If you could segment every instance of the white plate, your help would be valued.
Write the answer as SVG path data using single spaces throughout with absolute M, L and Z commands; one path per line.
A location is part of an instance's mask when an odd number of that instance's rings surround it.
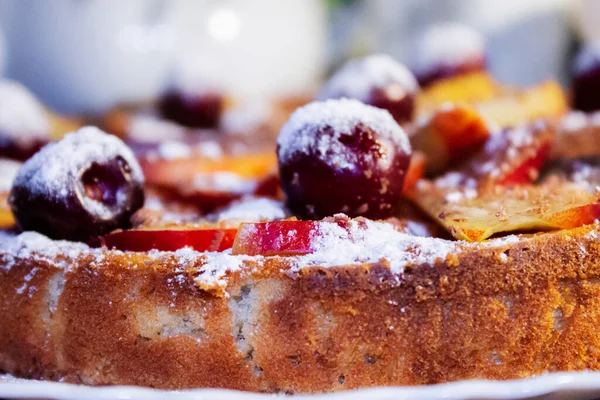
M 497 400 L 520 399 L 567 399 L 571 400 L 600 398 L 600 372 L 578 372 L 576 373 L 555 373 L 532 378 L 508 381 L 466 381 L 446 384 L 416 387 L 376 388 L 322 395 L 304 396 L 294 396 L 293 400 L 400 400 L 404 399 L 417 400 L 475 400 L 492 399 Z M 159 400 L 166 399 L 189 400 L 257 400 L 273 399 L 276 395 L 247 393 L 216 389 L 202 389 L 182 391 L 165 391 L 136 387 L 92 387 L 61 383 L 24 380 L 7 377 L 0 377 L 0 398 L 11 399 L 42 399 L 71 400 L 75 399 L 98 400 L 128 399 L 135 400 Z

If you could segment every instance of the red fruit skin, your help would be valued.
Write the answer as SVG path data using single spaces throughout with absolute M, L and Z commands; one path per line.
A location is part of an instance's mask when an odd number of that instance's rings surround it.
M 93 241 L 92 245 L 100 245 L 105 246 L 110 249 L 115 249 L 124 251 L 143 252 L 152 250 L 169 251 L 174 251 L 186 247 L 190 247 L 197 251 L 222 251 L 232 247 L 237 233 L 237 229 L 196 229 L 186 230 L 182 229 L 178 230 L 136 230 L 134 229 L 115 232 L 99 238 Z
M 209 93 L 202 95 L 190 96 L 174 91 L 166 94 L 159 103 L 159 110 L 164 117 L 185 126 L 193 128 L 214 128 L 218 126 L 219 121 L 224 105 L 224 100 L 221 95 L 214 93 Z
M 28 159 L 36 153 L 49 142 L 47 141 L 35 140 L 25 143 L 17 142 L 8 136 L 4 135 L 0 131 L 0 158 L 7 158 L 22 161 L 24 161 Z
M 524 159 L 522 163 L 501 179 L 497 183 L 503 186 L 508 186 L 528 184 L 534 181 L 545 162 L 549 158 L 551 147 L 550 143 L 545 143 L 537 149 L 534 156 L 529 158 Z
M 424 176 L 425 172 L 425 157 L 423 153 L 419 152 L 413 152 L 408 169 L 405 177 L 404 184 L 403 192 L 405 196 L 410 195 L 415 187 L 418 181 Z
M 478 57 L 473 57 L 456 64 L 442 64 L 434 66 L 423 72 L 414 74 L 415 75 L 419 84 L 423 89 L 438 81 L 473 72 L 485 71 L 487 67 L 487 60 L 483 55 Z
M 387 110 L 398 123 L 401 124 L 409 122 L 413 120 L 415 112 L 415 101 L 416 93 L 414 92 L 405 91 L 398 85 L 391 85 L 393 86 L 383 89 L 376 88 L 370 91 L 370 95 L 363 102 L 376 107 Z
M 313 238 L 318 234 L 318 221 L 291 221 L 279 221 L 263 223 L 245 223 L 240 226 L 235 242 L 233 246 L 232 254 L 243 254 L 253 256 L 257 255 L 268 256 L 295 256 L 309 254 L 313 252 L 312 247 Z
M 409 167 L 411 152 L 407 152 L 387 138 L 381 138 L 379 134 L 369 127 L 360 124 L 355 126 L 349 134 L 344 136 L 342 147 L 338 152 L 343 155 L 349 153 L 358 155 L 358 161 L 353 169 L 341 168 L 326 157 L 315 156 L 315 151 L 300 153 L 279 162 L 279 172 L 281 187 L 286 195 L 287 205 L 295 215 L 305 219 L 320 219 L 340 213 L 353 217 L 362 216 L 373 219 L 383 219 L 394 215 L 397 205 L 402 197 L 406 173 Z M 332 129 L 320 128 L 313 133 L 317 135 L 333 135 Z M 380 162 L 384 157 L 389 161 L 385 164 Z
M 563 229 L 570 229 L 589 224 L 593 224 L 600 219 L 600 202 L 581 206 L 562 211 L 553 215 L 549 219 L 550 221 Z
M 541 121 L 535 125 L 527 128 L 527 133 L 519 132 L 520 135 L 528 134 L 529 140 L 520 139 L 516 145 L 511 141 L 513 131 L 509 129 L 490 137 L 482 150 L 467 163 L 462 171 L 468 176 L 473 178 L 482 186 L 492 186 L 496 185 L 505 186 L 523 185 L 532 183 L 538 179 L 540 171 L 550 155 L 551 148 L 555 138 L 555 131 Z M 491 162 L 496 168 L 491 170 L 487 167 Z

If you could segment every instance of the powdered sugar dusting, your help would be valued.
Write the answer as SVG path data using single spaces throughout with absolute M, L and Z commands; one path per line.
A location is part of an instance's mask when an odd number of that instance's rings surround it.
M 145 143 L 154 143 L 161 142 L 165 140 L 182 140 L 185 136 L 186 130 L 182 126 L 164 119 L 159 118 L 155 115 L 139 114 L 134 115 L 129 123 L 128 132 L 127 131 L 128 138 Z
M 419 264 L 427 262 L 434 262 L 439 259 L 443 261 L 450 252 L 458 252 L 459 248 L 456 243 L 441 239 L 417 237 L 398 231 L 389 223 L 366 220 L 361 221 L 349 220 L 346 228 L 334 222 L 324 222 L 319 225 L 319 231 L 313 244 L 314 253 L 294 259 L 297 270 L 309 266 L 341 266 L 359 263 L 374 263 L 384 260 L 389 262 L 392 273 L 398 274 L 403 272 L 405 266 L 409 264 Z
M 12 184 L 19 170 L 22 165 L 22 163 L 7 159 L 0 159 L 0 192 L 7 192 L 11 190 Z
M 563 133 L 576 133 L 581 130 L 588 127 L 596 127 L 600 126 L 600 112 L 587 113 L 580 111 L 572 111 L 564 117 L 561 120 L 559 125 Z
M 187 158 L 191 157 L 192 153 L 192 149 L 189 144 L 178 141 L 169 140 L 160 143 L 158 150 L 158 155 L 162 158 L 168 160 L 176 159 Z
M 153 250 L 147 253 L 152 259 L 160 261 L 165 258 L 175 257 L 177 261 L 177 266 L 175 272 L 180 274 L 174 278 L 180 283 L 186 279 L 183 274 L 186 270 L 191 268 L 194 272 L 194 283 L 199 287 L 205 290 L 222 290 L 227 284 L 226 276 L 230 274 L 241 270 L 247 260 L 260 261 L 262 257 L 239 256 L 231 256 L 231 250 L 220 252 L 199 252 L 190 248 L 186 247 L 173 252 L 166 252 Z
M 418 83 L 410 71 L 402 64 L 398 62 L 388 55 L 380 54 L 368 56 L 364 58 L 352 60 L 346 64 L 326 82 L 317 97 L 320 100 L 345 97 L 358 99 L 364 101 L 369 97 L 370 92 L 373 88 L 384 89 L 391 84 L 397 84 L 406 92 L 414 92 L 418 90 Z
M 74 182 L 78 182 L 81 174 L 94 163 L 102 163 L 108 159 L 113 159 L 120 156 L 130 165 L 132 179 L 143 182 L 144 178 L 140 167 L 131 150 L 116 136 L 109 135 L 94 127 L 84 127 L 78 131 L 67 135 L 61 140 L 48 145 L 23 164 L 14 181 L 15 185 L 27 186 L 32 193 L 45 196 L 55 201 L 60 201 L 74 194 L 75 188 Z M 101 216 L 111 214 L 104 204 L 83 195 L 84 201 L 90 202 L 87 208 Z
M 82 243 L 52 240 L 45 236 L 35 232 L 26 232 L 16 235 L 0 231 L 0 256 L 4 257 L 5 262 L 0 264 L 0 269 L 9 270 L 20 260 L 33 260 L 50 264 L 60 268 L 67 268 L 71 266 L 73 261 L 83 253 L 94 253 L 94 250 Z
M 248 193 L 252 193 L 259 184 L 256 180 L 244 178 L 235 173 L 226 171 L 217 171 L 210 173 L 199 173 L 195 175 L 192 185 L 194 189 L 219 192 L 225 192 L 241 194 Z
M 463 24 L 450 22 L 434 25 L 429 28 L 421 35 L 416 47 L 417 51 L 414 69 L 420 73 L 426 73 L 429 69 L 447 65 L 454 65 L 468 59 L 472 59 L 483 58 L 485 54 L 485 45 L 483 36 L 475 30 Z
M 573 62 L 573 74 L 583 74 L 588 73 L 596 67 L 600 61 L 600 45 L 596 43 L 586 43 L 583 47 L 577 54 Z
M 251 133 L 263 124 L 267 123 L 274 112 L 272 104 L 268 101 L 263 99 L 251 99 L 233 108 L 225 110 L 220 120 L 220 130 L 229 134 L 242 134 Z
M 406 153 L 410 153 L 410 145 L 407 135 L 387 111 L 366 105 L 356 100 L 348 99 L 340 99 L 311 103 L 295 111 L 280 132 L 278 139 L 279 150 L 278 154 L 280 161 L 284 162 L 298 153 L 315 154 L 324 159 L 328 159 L 333 165 L 350 169 L 356 165 L 356 155 L 352 152 L 345 151 L 345 146 L 339 139 L 346 135 L 350 135 L 355 127 L 360 124 L 367 126 L 376 131 L 382 138 L 390 140 L 400 147 Z M 333 135 L 317 135 L 318 130 L 329 128 L 333 131 Z
M 18 141 L 40 140 L 45 141 L 50 138 L 50 126 L 45 108 L 26 88 L 17 82 L 6 80 L 0 80 L 0 133 L 4 136 L 8 136 Z
M 245 222 L 250 222 L 271 221 L 283 219 L 289 216 L 289 212 L 285 207 L 282 201 L 265 198 L 248 197 L 230 204 L 229 206 L 213 214 L 206 217 L 210 220 L 216 221 Z

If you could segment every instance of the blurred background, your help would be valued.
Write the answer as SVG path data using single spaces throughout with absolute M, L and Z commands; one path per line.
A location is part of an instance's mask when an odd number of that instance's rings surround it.
M 413 68 L 419 66 L 419 47 L 422 43 L 423 31 L 441 23 L 458 22 L 475 29 L 484 36 L 489 68 L 493 76 L 503 83 L 531 84 L 552 76 L 564 84 L 569 82 L 569 65 L 579 45 L 600 40 L 600 1 L 594 0 L 239 0 L 0 0 L 0 75 L 19 81 L 30 89 L 49 107 L 64 113 L 95 113 L 105 111 L 116 104 L 135 102 L 155 98 L 174 85 L 190 88 L 219 90 L 248 98 L 281 96 L 313 90 L 333 70 L 349 58 L 375 52 L 388 53 Z

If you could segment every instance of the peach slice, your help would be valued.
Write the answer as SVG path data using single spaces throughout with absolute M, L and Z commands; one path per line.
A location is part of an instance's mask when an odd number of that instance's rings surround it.
M 531 88 L 521 89 L 505 89 L 503 94 L 493 99 L 487 101 L 475 103 L 475 107 L 488 119 L 503 127 L 514 126 L 526 123 L 539 119 L 551 119 L 558 118 L 567 113 L 569 108 L 567 99 L 559 83 L 553 80 L 549 80 Z
M 403 192 L 406 195 L 410 194 L 413 190 L 419 180 L 423 178 L 425 171 L 425 166 L 426 160 L 423 152 L 416 151 L 412 154 L 410 162 L 409 167 L 406 174 L 404 183 Z
M 190 184 L 198 174 L 210 174 L 218 172 L 225 172 L 233 174 L 242 178 L 248 178 L 252 179 L 266 176 L 277 166 L 276 155 L 270 152 L 259 153 L 236 156 L 227 156 L 216 159 L 200 157 L 191 158 L 171 159 L 170 160 L 162 159 L 154 160 L 142 159 L 141 164 L 148 183 L 168 186 L 180 184 Z
M 147 184 L 171 194 L 176 198 L 189 201 L 204 207 L 212 207 L 225 204 L 245 194 L 261 194 L 269 196 L 276 196 L 279 187 L 276 177 L 276 170 L 277 162 L 275 152 L 263 152 L 236 156 L 227 156 L 216 159 L 204 157 L 197 157 L 167 160 L 163 159 L 142 159 L 140 163 L 145 174 Z
M 12 213 L 10 209 L 2 207 L 0 209 L 0 229 L 5 229 L 10 228 L 15 226 L 15 221 Z
M 58 140 L 62 138 L 67 133 L 76 131 L 84 125 L 83 121 L 77 118 L 61 115 L 48 111 L 47 114 L 50 127 L 51 135 L 52 140 Z
M 497 184 L 505 186 L 524 184 L 530 183 L 536 180 L 544 163 L 548 158 L 551 146 L 556 133 L 547 124 L 540 121 L 532 126 L 523 126 L 512 129 L 506 129 L 501 133 L 493 136 L 488 140 L 483 148 L 466 166 L 464 172 L 477 180 L 480 185 L 493 185 Z
M 238 234 L 233 245 L 232 254 L 258 255 L 269 256 L 293 256 L 309 254 L 313 252 L 312 245 L 313 241 L 319 230 L 319 221 L 309 221 L 285 220 L 280 221 L 261 223 L 243 223 L 239 228 Z
M 423 89 L 417 96 L 417 115 L 424 115 L 433 112 L 443 104 L 448 102 L 453 103 L 466 103 L 471 104 L 490 100 L 497 97 L 501 93 L 501 88 L 487 72 L 474 72 L 467 74 L 458 76 L 438 81 Z
M 483 72 L 479 72 L 440 81 L 423 90 L 417 98 L 417 116 L 429 115 L 446 102 L 462 104 L 468 104 L 477 108 L 485 118 L 503 127 L 512 126 L 530 122 L 542 118 L 551 119 L 560 117 L 569 111 L 567 98 L 559 83 L 552 80 L 545 81 L 535 86 L 522 89 L 503 86 L 497 83 L 487 74 Z
M 491 190 L 481 192 L 471 189 L 444 188 L 434 183 L 424 182 L 417 187 L 414 198 L 421 208 L 440 223 L 457 239 L 472 241 L 482 241 L 497 233 L 534 230 L 543 231 L 558 229 L 567 229 L 593 223 L 600 218 L 600 199 L 597 194 L 593 194 L 576 184 L 556 180 L 543 185 L 533 186 L 519 186 L 510 188 L 498 186 Z
M 166 229 L 161 228 L 145 229 L 134 229 L 114 232 L 97 239 L 92 244 L 105 246 L 112 249 L 112 248 L 125 251 L 143 252 L 155 249 L 162 251 L 174 251 L 186 247 L 190 247 L 198 251 L 222 251 L 232 247 L 238 229 L 196 229 L 183 226 L 176 229 L 172 228 Z
M 411 139 L 414 148 L 421 151 L 427 155 L 427 172 L 434 174 L 443 171 L 447 166 L 452 164 L 479 149 L 491 134 L 491 128 L 481 115 L 474 108 L 467 106 L 450 106 L 442 107 L 435 111 L 425 124 L 419 127 Z
M 15 220 L 11 210 L 8 204 L 8 192 L 0 192 L 0 229 L 6 229 L 11 228 L 15 226 Z

